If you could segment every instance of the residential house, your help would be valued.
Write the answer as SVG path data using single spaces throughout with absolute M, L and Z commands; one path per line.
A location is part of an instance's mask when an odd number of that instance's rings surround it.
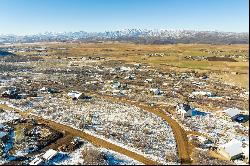
M 207 113 L 199 111 L 198 109 L 194 108 L 193 109 L 190 105 L 183 103 L 182 104 L 178 104 L 176 107 L 177 114 L 180 114 L 183 118 L 187 117 L 200 116 L 206 116 L 207 114 Z
M 51 159 L 59 153 L 55 150 L 51 149 L 47 150 L 49 151 L 45 151 L 47 152 L 41 157 L 45 160 L 50 160 Z
M 71 91 L 73 92 L 68 93 L 68 96 L 75 100 L 76 99 L 80 99 L 78 98 L 82 97 L 83 94 L 81 92 L 75 91 Z
M 238 114 L 240 114 L 241 110 L 237 108 L 227 108 L 229 109 L 224 109 L 226 110 L 222 111 L 223 112 L 231 118 L 232 118 Z
M 155 95 L 160 95 L 162 93 L 160 89 L 158 88 L 151 88 L 150 91 L 152 93 Z
M 239 158 L 242 157 L 243 153 L 242 148 L 242 142 L 236 139 L 234 139 L 229 142 L 225 144 L 219 146 L 218 150 L 218 154 L 219 153 L 223 156 L 229 160 L 234 160 Z

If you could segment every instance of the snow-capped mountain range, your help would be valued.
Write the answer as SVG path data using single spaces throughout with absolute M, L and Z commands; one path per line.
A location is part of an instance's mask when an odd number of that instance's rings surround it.
M 130 29 L 126 29 L 124 30 L 115 31 L 95 32 L 87 32 L 83 31 L 75 32 L 69 32 L 57 33 L 47 32 L 42 34 L 30 35 L 19 36 L 15 35 L 0 35 L 0 43 L 32 42 L 53 41 L 126 41 L 138 43 L 153 44 L 181 43 L 219 43 L 224 44 L 245 43 L 249 43 L 249 33 L 247 32 L 238 33 L 234 32 L 205 31 L 185 30 L 164 30 Z

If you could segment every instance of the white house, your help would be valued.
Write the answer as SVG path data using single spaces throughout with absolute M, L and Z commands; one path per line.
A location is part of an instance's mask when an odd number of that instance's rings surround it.
M 44 87 L 39 90 L 42 92 L 46 92 L 47 88 L 45 87 Z
M 242 142 L 238 141 L 240 140 L 234 139 L 229 142 L 225 144 L 219 146 L 218 151 L 220 154 L 229 160 L 233 160 L 238 158 L 239 157 L 243 154 L 242 147 Z
M 187 111 L 183 109 L 178 109 L 180 110 L 177 110 L 178 115 L 179 114 L 184 118 L 187 112 Z
M 220 96 L 211 96 L 207 98 L 217 100 L 223 100 L 224 98 Z
M 47 151 L 46 152 L 42 157 L 43 159 L 48 160 L 52 159 L 52 158 L 58 154 L 58 152 L 52 149 L 50 149 Z
M 131 68 L 129 67 L 125 67 L 123 66 L 119 69 L 122 71 L 131 71 Z
M 233 117 L 238 114 L 240 114 L 241 110 L 237 108 L 227 108 L 229 109 L 225 109 L 223 112 L 227 114 L 228 116 Z
M 112 86 L 111 84 L 112 88 L 120 88 L 121 87 L 121 83 L 118 81 L 113 81 Z
M 77 91 L 73 91 L 69 93 L 68 92 L 68 96 L 72 98 L 73 99 L 78 99 L 81 95 L 82 97 L 82 93 L 81 93 Z
M 154 80 L 152 79 L 147 79 L 143 82 L 148 83 L 150 83 Z
M 187 104 L 183 103 L 182 104 L 178 104 L 176 107 L 177 114 L 179 114 L 183 117 L 181 118 L 190 117 L 194 117 L 194 116 L 198 118 L 202 118 L 200 117 L 205 116 L 209 114 L 201 111 L 200 112 L 198 108 L 194 108 Z
M 158 88 L 151 88 L 150 91 L 151 92 L 155 95 L 160 95 L 161 93 L 160 89 Z
M 202 96 L 206 96 L 210 97 L 214 95 L 210 92 L 208 91 L 195 91 L 193 92 L 192 92 L 191 96 L 200 96 L 198 95 Z
M 177 114 L 179 114 L 184 118 L 189 110 L 191 110 L 191 109 L 190 105 L 186 104 L 178 104 L 176 107 Z

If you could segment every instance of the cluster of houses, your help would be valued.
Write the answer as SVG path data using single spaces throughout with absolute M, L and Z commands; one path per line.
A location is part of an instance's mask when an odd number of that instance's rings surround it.
M 34 52 L 46 52 L 48 51 L 47 47 L 43 46 L 40 47 L 40 46 L 35 47 L 31 46 L 23 47 L 19 47 L 11 46 L 13 47 L 9 47 L 3 48 L 3 50 L 13 53 L 17 53 L 17 52 L 21 53 L 32 52 L 36 51 Z
M 241 114 L 241 110 L 237 108 L 227 108 L 223 111 L 219 111 L 220 114 L 212 113 L 208 113 L 199 111 L 191 106 L 187 103 L 181 103 L 176 106 L 176 113 L 181 116 L 184 123 L 186 127 L 189 126 L 189 130 L 195 130 L 190 128 L 196 124 L 200 124 L 195 126 L 198 127 L 198 131 L 203 134 L 208 135 L 213 139 L 207 147 L 207 142 L 204 142 L 208 140 L 203 137 L 199 136 L 199 139 L 202 144 L 204 149 L 208 148 L 212 149 L 216 149 L 217 153 L 218 153 L 228 160 L 237 161 L 241 161 L 247 163 L 249 162 L 249 139 L 247 135 L 243 136 L 233 130 L 230 131 L 230 127 L 226 130 L 220 127 L 218 129 L 218 124 L 230 126 L 236 128 L 239 126 L 243 132 L 248 132 L 248 128 L 243 126 L 240 124 L 248 121 L 249 116 Z M 216 118 L 225 117 L 224 120 L 218 121 L 217 122 Z M 223 136 L 220 134 L 224 133 Z M 221 135 L 221 137 L 217 136 Z
M 232 53 L 228 54 L 225 54 L 223 53 L 227 51 L 223 50 L 211 50 L 213 51 L 206 49 L 201 49 L 200 51 L 207 53 L 216 55 L 220 57 L 233 58 L 242 58 L 247 60 L 248 50 L 236 50 Z
M 25 93 L 18 90 L 18 88 L 10 88 L 1 94 L 2 98 L 13 103 L 20 108 L 24 108 L 28 106 L 26 102 L 30 102 L 29 106 L 35 109 L 33 113 L 56 121 L 62 123 L 83 129 L 87 129 L 110 138 L 120 141 L 124 144 L 130 144 L 126 141 L 128 138 L 128 134 L 136 138 L 135 134 L 143 136 L 143 141 L 147 142 L 147 150 L 152 150 L 152 142 L 157 142 L 157 147 L 153 147 L 160 149 L 156 152 L 150 151 L 160 156 L 163 152 L 162 148 L 169 149 L 163 145 L 160 144 L 150 136 L 151 131 L 147 127 L 148 135 L 144 135 L 137 126 L 137 115 L 132 111 L 119 105 L 101 103 L 106 106 L 95 107 L 91 110 L 86 111 L 82 105 L 87 104 L 86 100 L 80 99 L 91 99 L 84 93 L 91 92 L 113 96 L 117 95 L 128 99 L 140 101 L 145 103 L 150 102 L 152 107 L 158 104 L 163 104 L 172 106 L 176 106 L 176 115 L 181 124 L 188 130 L 197 130 L 202 133 L 208 133 L 211 137 L 223 140 L 220 142 L 213 141 L 216 145 L 220 146 L 220 153 L 226 156 L 227 152 L 231 157 L 230 146 L 239 147 L 240 144 L 236 141 L 230 142 L 236 134 L 238 142 L 241 138 L 234 132 L 230 133 L 227 129 L 227 121 L 232 130 L 236 127 L 245 132 L 245 127 L 241 125 L 249 120 L 248 113 L 241 111 L 246 109 L 245 105 L 249 97 L 245 89 L 227 85 L 211 78 L 206 74 L 201 74 L 194 71 L 179 73 L 171 70 L 164 72 L 158 71 L 145 64 L 123 64 L 116 62 L 108 61 L 103 65 L 101 59 L 101 57 L 90 58 L 72 57 L 68 57 L 54 62 L 69 64 L 59 68 L 54 67 L 50 68 L 36 68 L 33 73 L 23 72 L 22 74 L 26 76 L 20 79 L 15 79 L 9 82 L 13 82 L 21 87 L 26 87 Z M 134 126 L 130 127 L 133 132 L 131 133 L 129 128 L 122 126 L 123 122 L 118 115 L 110 118 L 111 113 L 122 109 L 126 110 L 131 114 L 124 116 L 133 122 Z M 208 106 L 215 107 L 222 110 L 215 113 L 208 110 L 197 108 L 197 106 Z M 150 127 L 154 132 L 158 132 L 161 124 L 156 123 Z M 7 72 L 10 78 L 21 74 L 14 72 Z M 237 149 L 245 149 L 237 152 L 246 153 L 245 143 L 242 143 L 242 147 Z M 148 56 L 164 56 L 164 53 L 155 53 Z M 119 139 L 117 138 L 126 131 L 124 138 Z M 115 131 L 107 129 L 112 126 Z M 142 122 L 144 128 L 144 123 L 151 123 L 150 122 Z M 26 82 L 30 78 L 32 82 Z M 161 134 L 157 136 L 164 138 Z M 222 135 L 225 129 L 225 136 Z M 79 64 L 74 62 L 79 60 Z M 8 83 L 3 86 L 8 87 Z M 139 113 L 140 117 L 145 117 Z M 37 95 L 33 94 L 31 92 L 37 93 Z M 205 141 L 200 138 L 201 142 Z M 240 108 L 232 107 L 236 106 Z

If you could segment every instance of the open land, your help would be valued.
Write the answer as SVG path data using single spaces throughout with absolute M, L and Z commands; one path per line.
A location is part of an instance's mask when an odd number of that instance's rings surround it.
M 13 54 L 0 57 L 0 90 L 1 94 L 0 117 L 1 154 L 0 163 L 5 164 L 28 164 L 34 160 L 41 159 L 42 164 L 105 164 L 109 165 L 122 164 L 212 164 L 226 164 L 249 163 L 245 150 L 238 154 L 236 159 L 227 158 L 221 154 L 221 147 L 234 139 L 240 140 L 242 149 L 249 147 L 249 78 L 249 50 L 247 44 L 218 45 L 206 44 L 181 44 L 153 45 L 113 42 L 84 43 L 80 42 L 44 42 L 44 43 L 1 45 L 0 49 Z M 58 153 L 51 159 L 40 157 L 50 149 L 54 149 Z

